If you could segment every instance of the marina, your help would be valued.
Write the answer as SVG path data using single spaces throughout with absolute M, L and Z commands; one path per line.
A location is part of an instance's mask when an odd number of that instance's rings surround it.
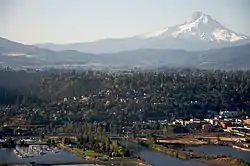
M 27 155 L 24 157 L 21 156 L 23 155 L 19 155 L 15 154 L 15 149 L 9 149 L 3 148 L 1 149 L 0 150 L 0 165 L 1 163 L 16 164 L 14 163 L 22 164 L 20 163 L 26 164 L 32 162 L 40 163 L 53 162 L 63 162 L 61 163 L 68 162 L 78 162 L 82 161 L 82 159 L 64 150 L 62 150 L 59 152 L 53 151 L 49 151 L 45 153 L 42 155 L 39 153 L 29 153 L 34 155 Z
M 54 154 L 59 153 L 62 151 L 57 148 L 50 148 L 46 145 L 30 145 L 27 147 L 21 147 L 17 146 L 13 151 L 15 155 L 21 158 L 31 158 L 35 156 L 42 155 L 46 155 L 44 154 L 50 153 Z

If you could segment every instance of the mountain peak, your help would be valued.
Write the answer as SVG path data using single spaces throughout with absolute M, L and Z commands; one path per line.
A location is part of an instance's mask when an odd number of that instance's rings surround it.
M 247 37 L 230 30 L 211 17 L 211 16 L 204 13 L 200 11 L 196 11 L 192 16 L 190 20 L 188 20 L 182 24 L 161 29 L 155 32 L 144 34 L 139 37 L 148 38 L 154 38 L 163 39 L 168 38 L 183 39 L 200 40 L 209 42 L 213 42 L 217 43 L 222 42 L 234 42 L 247 39 Z
M 193 13 L 192 18 L 195 19 L 201 18 L 207 16 L 209 16 L 210 18 L 210 16 L 200 11 L 195 11 L 197 12 Z
M 202 17 L 207 14 L 202 13 L 204 12 L 198 11 L 196 12 L 192 15 L 192 20 L 197 20 L 197 19 Z
M 198 20 L 203 22 L 206 23 L 209 21 L 213 20 L 210 15 L 208 15 L 200 11 L 196 11 L 198 12 L 195 12 L 192 16 L 190 21 L 187 22 L 193 22 Z

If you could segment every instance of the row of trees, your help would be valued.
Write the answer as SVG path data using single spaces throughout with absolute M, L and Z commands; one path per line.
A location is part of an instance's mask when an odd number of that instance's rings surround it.
M 99 153 L 106 154 L 109 156 L 118 157 L 129 157 L 130 155 L 129 151 L 127 151 L 121 146 L 120 146 L 116 140 L 111 140 L 108 135 L 104 126 L 103 126 L 87 123 L 84 124 L 76 126 L 74 126 L 75 130 L 73 130 L 71 134 L 74 135 L 78 135 L 78 141 L 76 142 L 66 138 L 64 139 L 64 143 L 67 144 L 75 144 L 79 147 L 85 149 L 89 149 Z

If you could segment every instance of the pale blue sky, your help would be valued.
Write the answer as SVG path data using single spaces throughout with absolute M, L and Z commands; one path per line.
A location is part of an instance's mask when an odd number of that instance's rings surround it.
M 195 11 L 201 11 L 210 15 L 217 20 L 230 29 L 250 36 L 250 0 L 0 0 L 0 36 L 13 40 L 28 44 L 51 42 L 58 43 L 81 42 L 91 41 L 109 37 L 116 38 L 131 36 L 159 29 L 163 27 L 175 25 L 181 23 L 190 18 Z

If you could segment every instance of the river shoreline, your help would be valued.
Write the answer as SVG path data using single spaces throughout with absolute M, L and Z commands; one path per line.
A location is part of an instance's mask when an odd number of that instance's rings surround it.
M 30 160 L 26 157 L 24 160 L 20 158 L 14 154 L 13 149 L 0 149 L 0 165 L 6 166 L 9 165 L 16 165 L 14 166 L 20 165 L 24 165 L 22 166 L 34 164 L 39 165 L 83 165 L 87 165 L 91 164 L 101 166 L 111 166 L 111 165 L 115 166 L 119 166 L 123 163 L 123 166 L 149 166 L 151 165 L 143 161 L 135 158 L 122 158 L 111 160 L 106 161 L 96 160 L 87 160 L 76 157 L 79 159 L 73 158 L 68 159 L 67 155 L 73 156 L 72 155 L 76 156 L 74 154 L 70 153 L 65 149 L 62 150 L 62 153 L 65 155 L 59 154 L 61 159 L 60 160 L 57 156 L 54 161 L 52 156 L 48 157 L 47 155 L 43 156 L 42 155 L 43 159 L 39 158 L 39 159 L 35 157 Z
M 108 158 L 108 160 L 104 160 L 103 158 L 86 158 L 86 155 L 82 149 L 76 150 L 75 148 L 71 148 L 67 146 L 61 146 L 64 144 L 58 144 L 59 148 L 63 148 L 62 153 L 66 153 L 70 152 L 70 154 L 76 157 L 77 155 L 79 160 L 70 160 L 72 161 L 64 160 L 61 162 L 55 160 L 54 165 L 58 165 L 87 164 L 112 165 L 116 166 L 123 163 L 123 166 L 139 166 L 137 165 L 146 166 L 150 166 L 150 164 L 157 166 L 165 166 L 163 163 L 173 162 L 175 165 L 175 162 L 179 163 L 183 163 L 183 165 L 189 165 L 191 163 L 197 164 L 198 166 L 202 165 L 221 166 L 246 166 L 247 163 L 245 163 L 241 160 L 236 158 L 231 158 L 230 155 L 211 155 L 218 157 L 213 157 L 207 152 L 211 152 L 204 150 L 208 148 L 201 148 L 197 145 L 193 146 L 197 150 L 192 149 L 188 149 L 188 145 L 186 146 L 178 146 L 173 145 L 169 146 L 163 145 L 158 145 L 157 143 L 147 142 L 147 148 L 140 146 L 141 142 L 136 139 L 132 139 L 131 138 L 129 142 L 125 137 L 123 140 L 128 143 L 131 142 L 136 143 L 129 146 L 125 143 L 120 145 L 125 148 L 127 147 L 132 150 L 132 152 L 139 148 L 138 153 L 133 153 L 140 158 L 144 160 L 137 159 L 137 157 L 129 158 Z M 19 163 L 19 160 L 9 160 L 12 162 L 6 164 L 17 164 L 23 165 L 30 164 L 30 162 L 24 163 L 25 162 Z M 229 146 L 216 146 L 217 151 L 220 151 L 220 149 L 228 150 Z M 213 149 L 213 145 L 204 144 L 200 147 L 209 147 Z M 35 163 L 47 164 L 45 160 L 41 160 Z M 158 158 L 161 152 L 161 159 L 159 164 L 157 156 Z M 228 154 L 222 151 L 218 154 Z M 238 154 L 234 157 L 242 158 Z M 248 157 L 248 155 L 243 154 L 244 158 Z M 51 157 L 48 161 L 53 161 Z M 201 156 L 196 156 L 195 154 L 199 154 Z M 154 149 L 151 145 L 155 145 Z M 230 145 L 231 150 L 233 148 Z M 133 145 L 135 147 L 130 147 Z M 2 154 L 4 157 L 4 152 Z M 149 157 L 152 155 L 154 157 Z M 1 161 L 1 154 L 0 156 Z M 1 164 L 5 163 L 0 163 Z
M 118 158 L 108 159 L 102 160 L 94 157 L 86 156 L 78 150 L 76 150 L 72 148 L 70 148 L 60 143 L 58 146 L 59 148 L 64 149 L 75 155 L 79 156 L 79 157 L 84 159 L 84 160 L 93 162 L 94 164 L 105 165 L 110 165 L 122 164 L 130 166 L 151 166 L 151 164 L 149 164 L 144 161 L 140 159 L 134 158 L 128 157 L 130 158 Z
M 227 165 L 234 166 L 249 166 L 250 164 L 250 163 L 241 159 L 230 157 L 226 155 L 216 155 L 200 154 L 190 151 L 185 150 L 185 147 L 182 151 L 179 147 L 178 149 L 174 148 L 165 147 L 164 145 L 160 145 L 156 143 L 154 143 L 147 141 L 147 142 L 139 140 L 131 139 L 128 140 L 131 141 L 134 143 L 136 143 L 146 147 L 150 149 L 167 155 L 183 160 L 195 161 L 213 166 L 229 166 Z M 205 146 L 209 144 L 201 144 Z M 194 145 L 197 146 L 197 145 L 198 144 Z

